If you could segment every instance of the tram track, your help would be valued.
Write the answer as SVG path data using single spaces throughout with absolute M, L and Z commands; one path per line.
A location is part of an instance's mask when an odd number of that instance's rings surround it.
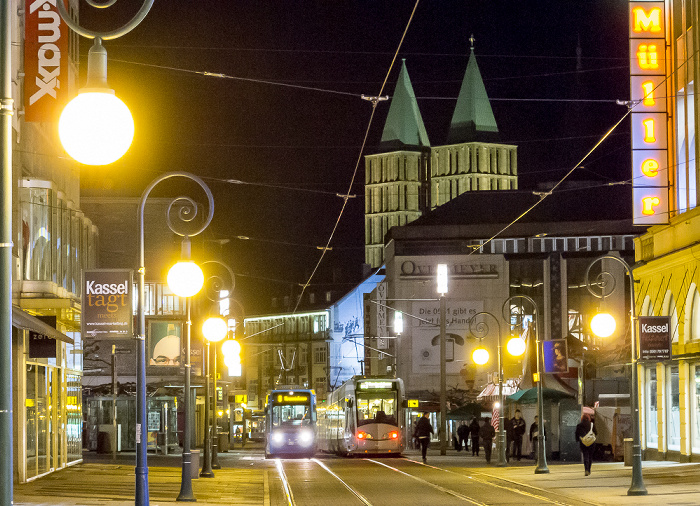
M 557 493 L 497 476 L 487 473 L 473 472 L 466 474 L 448 469 L 433 466 L 408 458 L 403 458 L 402 460 L 447 473 L 459 476 L 480 484 L 500 489 L 550 504 L 561 506 L 583 505 L 596 506 L 600 506 L 598 504 L 580 499 L 572 500 L 572 499 Z M 547 496 L 556 495 L 561 497 L 556 499 Z M 504 483 L 504 484 L 495 483 L 496 481 Z
M 355 489 L 318 459 L 316 458 L 312 458 L 307 461 L 312 462 L 317 465 L 341 484 L 362 504 L 365 506 L 373 506 L 371 502 L 361 493 Z M 281 459 L 275 459 L 275 463 L 281 482 L 287 506 L 305 506 L 302 504 L 298 503 L 295 499 L 291 484 L 284 469 Z

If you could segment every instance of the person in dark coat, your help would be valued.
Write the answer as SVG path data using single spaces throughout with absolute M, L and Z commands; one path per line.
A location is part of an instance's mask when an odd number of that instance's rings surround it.
M 491 418 L 484 418 L 484 423 L 481 427 L 479 431 L 479 437 L 483 442 L 485 458 L 487 463 L 490 463 L 491 458 L 492 442 L 495 435 L 495 430 L 491 423 Z
M 529 439 L 531 443 L 532 450 L 532 454 L 537 461 L 538 455 L 538 442 L 539 438 L 538 415 L 535 415 L 534 421 L 531 425 L 529 431 Z M 546 440 L 547 435 L 546 426 L 543 426 L 544 435 Z
M 512 419 L 508 419 L 504 418 L 504 428 L 506 435 L 506 447 L 505 452 L 506 460 L 509 461 L 511 455 L 511 451 L 513 440 L 513 428 Z
M 522 417 L 520 410 L 515 410 L 515 416 L 510 421 L 512 432 L 513 454 L 512 452 L 513 457 L 520 461 L 522 456 L 522 443 L 526 428 L 526 423 Z
M 466 449 L 468 445 L 469 434 L 470 432 L 469 427 L 463 421 L 459 427 L 458 426 L 457 433 L 459 444 L 459 450 L 461 450 L 462 446 Z
M 472 452 L 472 456 L 479 456 L 479 445 L 480 425 L 478 419 L 475 417 L 472 421 L 469 427 L 469 432 L 471 436 Z
M 422 457 L 423 463 L 427 463 L 427 450 L 430 443 L 430 438 L 434 431 L 429 419 L 429 412 L 424 412 L 417 422 L 414 431 L 414 436 L 418 441 L 421 447 Z
M 581 421 L 576 425 L 575 435 L 580 447 L 583 459 L 585 476 L 589 476 L 591 473 L 591 467 L 593 455 L 595 447 L 595 443 L 587 446 L 582 442 L 582 438 L 588 434 L 592 427 L 593 433 L 597 435 L 597 431 L 595 425 L 591 420 L 589 414 L 585 413 L 581 416 Z

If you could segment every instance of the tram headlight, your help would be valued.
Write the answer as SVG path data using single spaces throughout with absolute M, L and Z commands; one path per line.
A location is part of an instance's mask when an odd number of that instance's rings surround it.
M 280 444 L 283 443 L 284 439 L 284 434 L 280 431 L 276 431 L 272 433 L 272 442 L 276 444 Z
M 300 445 L 305 446 L 309 446 L 313 443 L 314 437 L 313 431 L 309 430 L 304 430 L 300 432 L 298 439 Z
M 397 440 L 399 437 L 399 432 L 397 431 L 392 431 L 388 433 L 388 438 L 393 440 Z
M 357 439 L 362 440 L 373 439 L 372 435 L 368 433 L 363 431 L 359 431 L 357 434 Z

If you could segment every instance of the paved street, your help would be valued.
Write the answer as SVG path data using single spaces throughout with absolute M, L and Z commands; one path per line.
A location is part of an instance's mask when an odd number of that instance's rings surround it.
M 485 465 L 484 459 L 454 452 L 442 457 L 435 450 L 429 455 L 428 466 L 422 463 L 415 452 L 409 451 L 401 458 L 343 458 L 321 454 L 314 459 L 265 460 L 260 449 L 245 449 L 219 455 L 222 469 L 216 470 L 214 478 L 193 480 L 193 489 L 198 504 L 219 505 L 375 505 L 412 504 L 449 505 L 455 504 L 512 505 L 548 504 L 571 505 L 675 504 L 700 504 L 700 465 L 659 462 L 644 462 L 644 476 L 649 495 L 645 497 L 627 497 L 626 492 L 630 482 L 631 470 L 620 463 L 594 463 L 592 476 L 584 478 L 582 465 L 550 462 L 550 475 L 535 475 L 533 461 L 512 462 L 506 469 Z M 83 463 L 15 488 L 15 505 L 91 506 L 96 505 L 119 506 L 133 504 L 134 476 L 133 455 L 121 455 L 115 464 L 109 457 L 89 454 Z M 150 505 L 175 505 L 180 481 L 179 456 L 150 456 L 149 461 Z

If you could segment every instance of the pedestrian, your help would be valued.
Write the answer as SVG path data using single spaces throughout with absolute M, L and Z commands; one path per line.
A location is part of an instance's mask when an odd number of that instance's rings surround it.
M 469 436 L 470 432 L 469 427 L 463 421 L 457 429 L 457 434 L 459 442 L 459 450 L 461 450 L 462 446 L 467 450 Z
M 478 418 L 474 417 L 469 427 L 469 432 L 471 436 L 472 452 L 472 456 L 479 456 L 479 442 L 480 426 Z
M 484 418 L 484 423 L 481 427 L 479 431 L 479 437 L 483 442 L 485 458 L 487 463 L 490 463 L 491 458 L 492 444 L 493 439 L 495 436 L 495 430 L 491 423 L 491 418 Z
M 526 428 L 526 423 L 522 417 L 520 410 L 516 409 L 514 418 L 510 421 L 512 429 L 513 457 L 520 461 L 522 456 L 522 443 Z
M 511 449 L 513 441 L 513 428 L 512 419 L 508 419 L 504 417 L 504 428 L 506 436 L 506 446 L 505 453 L 506 461 L 509 461 L 511 454 Z
M 414 431 L 414 436 L 419 442 L 421 449 L 423 463 L 427 463 L 427 450 L 430 443 L 430 438 L 434 431 L 429 419 L 429 412 L 424 412 L 417 422 Z
M 534 420 L 530 427 L 529 434 L 529 439 L 531 443 L 532 451 L 532 455 L 535 460 L 537 460 L 538 456 L 539 429 L 538 424 L 538 415 L 535 415 Z M 546 426 L 543 426 L 543 430 L 545 439 L 546 441 Z
M 581 421 L 576 425 L 575 435 L 580 447 L 583 459 L 585 476 L 589 476 L 591 473 L 591 469 L 592 459 L 595 447 L 595 440 L 597 433 L 594 423 L 592 422 L 589 414 L 583 413 L 581 417 Z

